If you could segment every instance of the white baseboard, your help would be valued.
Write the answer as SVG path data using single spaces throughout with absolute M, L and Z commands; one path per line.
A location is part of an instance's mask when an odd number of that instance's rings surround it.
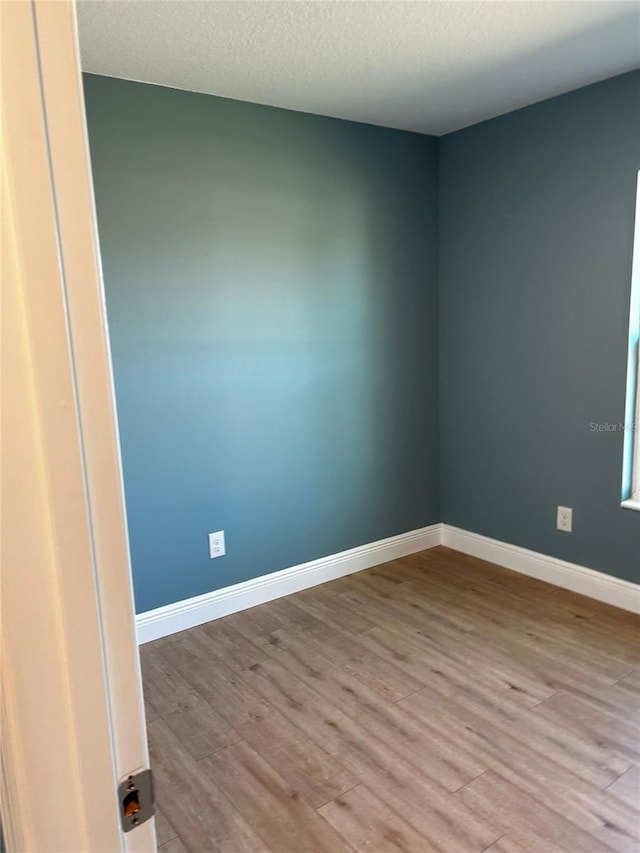
M 640 586 L 588 568 L 445 524 L 436 524 L 365 545 L 184 600 L 136 615 L 137 641 L 142 644 L 331 580 L 442 544 L 453 549 L 635 613 L 640 613 Z
M 142 644 L 186 629 L 352 573 L 430 548 L 441 544 L 441 524 L 436 524 L 381 540 L 207 593 L 136 615 L 137 643 Z
M 640 585 L 613 577 L 601 572 L 448 525 L 443 523 L 441 544 L 458 551 L 496 564 L 515 571 L 635 613 L 640 613 Z

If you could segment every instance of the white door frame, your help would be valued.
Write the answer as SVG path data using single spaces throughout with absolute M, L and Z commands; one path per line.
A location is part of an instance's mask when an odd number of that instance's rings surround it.
M 46 853 L 140 853 L 156 850 L 153 819 L 126 834 L 121 831 L 116 791 L 117 781 L 148 763 L 113 389 L 77 43 L 73 0 L 3 0 L 2 5 L 2 412 L 2 719 L 2 818 L 7 850 Z

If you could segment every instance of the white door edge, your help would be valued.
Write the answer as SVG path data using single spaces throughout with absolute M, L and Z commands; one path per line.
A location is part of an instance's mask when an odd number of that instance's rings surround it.
M 119 778 L 148 764 L 115 411 L 97 241 L 73 2 L 32 2 L 2 4 L 3 234 L 3 521 L 2 632 L 3 744 L 2 811 L 12 817 L 5 827 L 8 849 L 114 851 L 155 851 L 153 820 L 124 835 L 121 829 L 115 789 Z

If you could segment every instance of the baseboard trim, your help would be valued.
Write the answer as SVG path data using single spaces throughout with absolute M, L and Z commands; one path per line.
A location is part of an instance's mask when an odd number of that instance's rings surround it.
M 634 613 L 640 613 L 640 585 L 613 577 L 598 571 L 448 525 L 443 523 L 441 544 L 458 551 L 496 564 L 512 570 L 547 582 Z
M 441 545 L 547 582 L 634 613 L 640 613 L 640 585 L 625 581 L 589 568 L 445 524 L 436 524 L 391 537 L 279 571 L 136 615 L 137 643 L 142 644 L 233 613 L 411 554 Z
M 434 547 L 441 544 L 441 524 L 436 524 L 391 537 L 220 589 L 136 615 L 137 643 L 142 644 L 272 600 L 341 577 L 414 553 Z

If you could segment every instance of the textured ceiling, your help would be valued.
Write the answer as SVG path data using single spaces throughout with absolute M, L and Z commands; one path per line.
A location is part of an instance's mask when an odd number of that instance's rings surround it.
M 534 102 L 640 66 L 640 4 L 606 0 L 547 0 L 542 2 L 477 0 L 369 2 L 320 0 L 304 2 L 189 0 L 78 0 L 78 10 L 82 63 L 86 71 L 308 112 L 439 135 Z

